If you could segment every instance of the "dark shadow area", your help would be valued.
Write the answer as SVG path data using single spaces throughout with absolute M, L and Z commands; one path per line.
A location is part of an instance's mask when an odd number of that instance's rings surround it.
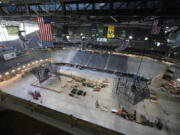
M 61 130 L 49 125 L 36 120 L 36 119 L 30 117 L 24 114 L 17 112 L 8 110 L 6 111 L 0 112 L 0 135 L 72 135 Z

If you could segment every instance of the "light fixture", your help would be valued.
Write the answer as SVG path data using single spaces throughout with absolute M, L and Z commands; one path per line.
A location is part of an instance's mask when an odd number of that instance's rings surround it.
M 69 41 L 70 37 L 68 34 L 66 37 Z
M 129 39 L 133 39 L 133 36 L 131 35 L 130 34 Z
M 30 66 L 30 64 L 26 65 L 29 66 Z
M 24 64 L 23 68 L 27 67 L 25 66 Z
M 79 34 L 82 36 L 83 36 L 83 33 Z
M 16 69 L 19 71 L 22 69 L 20 68 Z
M 6 72 L 5 75 L 9 75 L 9 72 Z
M 145 37 L 144 40 L 148 40 L 148 37 Z
M 10 72 L 15 73 L 15 70 L 14 69 Z
M 0 75 L 0 78 L 2 78 L 2 75 Z
M 167 42 L 170 43 L 170 39 L 167 39 Z
M 40 62 L 44 61 L 42 60 L 41 58 Z
M 159 46 L 162 44 L 159 42 L 158 41 L 156 45 Z

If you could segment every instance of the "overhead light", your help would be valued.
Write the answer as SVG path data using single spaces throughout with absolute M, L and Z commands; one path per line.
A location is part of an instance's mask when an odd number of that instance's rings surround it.
M 27 64 L 27 66 L 30 66 L 30 64 Z
M 83 33 L 79 34 L 82 36 L 83 36 Z
M 40 62 L 44 61 L 42 60 L 41 58 Z
M 144 40 L 148 40 L 148 37 L 145 37 Z
M 170 43 L 170 39 L 167 39 L 167 42 Z
M 106 4 L 104 3 L 99 3 L 99 6 L 104 6 Z
M 70 36 L 68 35 L 65 37 L 68 39 L 70 39 Z
M 25 66 L 24 64 L 23 68 L 27 67 Z
M 16 71 L 14 70 L 10 71 L 13 73 Z
M 0 75 L 0 78 L 2 78 L 2 75 Z
M 167 29 L 170 27 L 166 26 L 166 30 Z
M 16 69 L 19 71 L 22 69 L 20 68 Z
M 6 72 L 5 75 L 9 75 L 9 72 Z
M 129 39 L 133 39 L 133 35 L 132 37 L 130 34 Z
M 158 41 L 156 45 L 159 46 L 162 44 L 159 42 Z

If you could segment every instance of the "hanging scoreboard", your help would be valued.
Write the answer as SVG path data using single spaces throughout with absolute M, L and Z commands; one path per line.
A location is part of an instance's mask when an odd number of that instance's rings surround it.
M 114 38 L 115 36 L 115 29 L 114 25 L 109 25 L 108 27 L 107 34 L 107 38 Z

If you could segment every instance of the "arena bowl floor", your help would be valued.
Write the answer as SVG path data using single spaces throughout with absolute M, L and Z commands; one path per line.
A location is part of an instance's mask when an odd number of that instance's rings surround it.
M 36 77 L 30 73 L 25 76 L 18 75 L 9 80 L 0 83 L 1 95 L 4 93 L 22 100 L 32 104 L 37 105 L 34 114 L 38 109 L 38 107 L 44 107 L 50 110 L 56 111 L 58 113 L 65 114 L 72 119 L 72 117 L 78 120 L 89 123 L 98 127 L 102 127 L 103 129 L 113 131 L 112 135 L 113 134 L 140 135 L 153 135 L 151 134 L 160 135 L 167 135 L 171 134 L 174 135 L 180 132 L 179 126 L 180 122 L 177 118 L 180 111 L 180 103 L 178 103 L 164 93 L 163 93 L 156 88 L 149 86 L 150 90 L 157 94 L 158 103 L 153 103 L 148 98 L 139 103 L 134 106 L 130 106 L 131 108 L 136 110 L 137 112 L 146 116 L 153 122 L 157 117 L 162 119 L 165 127 L 161 130 L 143 125 L 133 122 L 124 119 L 111 112 L 112 109 L 118 109 L 119 105 L 118 99 L 116 97 L 113 93 L 113 79 L 117 76 L 114 74 L 90 70 L 91 69 L 80 69 L 73 67 L 59 65 L 59 72 L 67 75 L 81 77 L 91 81 L 101 82 L 104 80 L 108 80 L 108 86 L 102 89 L 98 92 L 94 92 L 92 88 L 88 88 L 80 84 L 79 88 L 87 92 L 87 95 L 83 97 L 73 97 L 69 96 L 73 84 L 69 83 L 71 79 L 64 75 L 60 75 L 61 80 L 52 77 L 45 81 L 45 85 L 39 84 Z M 136 74 L 140 60 L 141 59 L 137 58 L 126 56 L 103 54 L 92 52 L 85 52 L 73 50 L 59 50 L 57 51 L 52 51 L 51 53 L 52 63 L 59 64 L 64 63 L 76 65 L 80 65 L 86 67 L 92 67 L 92 69 L 108 69 L 114 71 L 125 72 L 131 74 Z M 148 79 L 152 78 L 164 71 L 169 65 L 162 63 L 158 61 L 154 61 L 143 58 L 142 67 L 141 65 L 140 75 Z M 29 91 L 33 91 L 35 90 L 41 93 L 41 98 L 38 100 L 34 99 L 30 94 L 29 96 Z M 78 128 L 78 124 L 81 124 L 76 121 L 72 128 L 70 125 L 69 129 Z M 96 99 L 99 103 L 103 108 L 96 108 Z M 52 124 L 49 120 L 49 124 L 56 126 L 56 127 L 61 128 L 61 125 Z M 94 131 L 87 130 L 90 134 L 94 134 Z M 1 104 L 5 107 L 7 103 L 1 102 Z M 85 125 L 84 129 L 90 127 L 84 124 Z M 49 114 L 48 117 L 54 117 Z M 163 112 L 168 112 L 168 116 L 166 113 Z M 127 103 L 122 103 L 123 105 Z M 99 133 L 104 131 L 101 132 L 99 129 Z M 72 133 L 71 131 L 68 132 Z

